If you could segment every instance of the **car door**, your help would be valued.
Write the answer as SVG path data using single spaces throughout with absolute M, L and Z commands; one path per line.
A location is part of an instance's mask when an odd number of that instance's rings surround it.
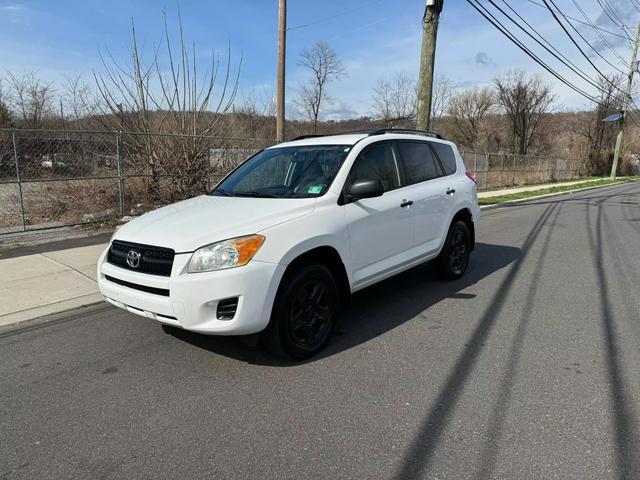
M 358 200 L 344 205 L 348 233 L 351 251 L 351 265 L 354 288 L 365 286 L 381 276 L 392 271 L 407 258 L 407 252 L 414 245 L 411 209 L 403 192 L 397 154 L 392 142 L 378 142 L 365 148 L 355 160 L 345 184 L 350 185 L 353 181 L 363 179 L 380 179 L 385 190 L 383 196 Z
M 440 246 L 447 229 L 448 213 L 447 183 L 449 180 L 443 176 L 443 170 L 428 142 L 422 141 L 396 141 L 404 177 L 406 195 L 413 203 L 411 210 L 413 215 L 414 231 L 414 252 L 416 256 L 427 256 L 436 252 Z

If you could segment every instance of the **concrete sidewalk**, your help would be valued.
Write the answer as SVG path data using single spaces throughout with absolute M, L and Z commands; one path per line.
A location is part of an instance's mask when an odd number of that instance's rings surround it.
M 561 187 L 579 184 L 584 184 L 590 182 L 597 182 L 602 180 L 602 178 L 594 178 L 592 179 L 585 179 L 567 182 L 563 182 L 544 184 L 528 186 L 507 188 L 498 190 L 482 191 L 478 193 L 478 198 L 487 198 L 507 195 L 525 192 L 533 192 L 553 187 Z
M 0 327 L 50 314 L 57 313 L 73 308 L 98 302 L 103 300 L 97 289 L 96 276 L 96 260 L 106 244 L 94 245 L 4 259 L 0 260 L 0 289 L 2 300 L 0 304 Z

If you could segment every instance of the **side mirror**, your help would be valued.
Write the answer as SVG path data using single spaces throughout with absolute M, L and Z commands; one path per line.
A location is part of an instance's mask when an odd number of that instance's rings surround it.
M 347 198 L 352 201 L 365 198 L 370 198 L 382 196 L 384 192 L 384 187 L 379 179 L 358 179 L 353 181 L 347 191 Z

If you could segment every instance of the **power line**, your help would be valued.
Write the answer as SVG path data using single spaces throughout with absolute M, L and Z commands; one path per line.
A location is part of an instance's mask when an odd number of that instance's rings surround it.
M 623 39 L 627 40 L 631 40 L 624 30 L 625 35 L 620 34 L 595 25 L 592 25 L 576 18 L 567 15 L 566 18 L 583 25 L 591 27 L 605 33 L 616 36 Z M 546 8 L 545 5 L 538 2 L 534 0 L 526 0 L 530 3 L 537 6 L 542 8 Z
M 581 96 L 594 103 L 599 105 L 601 102 L 596 98 L 584 90 L 570 82 L 547 64 L 531 50 L 520 40 L 483 5 L 477 0 L 466 0 L 469 4 L 500 32 L 532 59 L 548 72 Z M 635 125 L 640 127 L 640 123 L 631 115 L 631 111 L 629 110 L 629 117 Z M 609 80 L 603 74 L 603 78 L 607 81 Z M 619 89 L 614 83 L 614 88 Z
M 584 57 L 601 76 L 606 81 L 613 87 L 623 93 L 626 99 L 628 97 L 629 101 L 637 108 L 637 106 L 631 95 L 624 91 L 604 75 L 585 53 L 568 31 L 564 25 L 557 16 L 556 13 L 560 13 L 565 18 L 565 14 L 557 6 L 554 0 L 548 0 L 552 3 L 556 10 L 554 11 L 549 4 L 547 0 L 542 0 L 549 10 L 554 18 L 572 42 Z M 614 66 L 604 58 L 584 37 L 569 21 L 565 20 L 587 45 L 612 66 Z M 624 75 L 626 73 L 615 67 L 614 67 Z M 636 121 L 632 119 L 639 127 L 640 125 Z
M 599 103 L 597 99 L 567 80 L 550 67 L 516 37 L 493 15 L 477 0 L 465 0 L 497 29 L 530 57 L 547 71 L 570 88 L 582 96 L 597 104 Z
M 621 62 L 624 66 L 628 68 L 629 66 L 628 62 L 617 52 L 615 50 L 600 31 L 593 23 L 586 14 L 586 13 L 579 4 L 576 0 L 572 0 L 572 2 L 591 27 L 599 37 L 600 39 L 607 47 Z
M 586 72 L 581 69 L 561 52 L 542 35 L 525 19 L 505 0 L 501 0 L 518 18 L 538 36 L 542 41 L 539 40 L 515 20 L 492 0 L 488 0 L 489 2 L 516 26 L 525 33 L 554 57 L 588 83 L 603 93 L 608 93 L 598 84 L 593 81 Z M 545 45 L 541 42 L 545 42 L 548 46 Z M 615 98 L 619 100 L 616 96 Z
M 287 32 L 288 31 L 304 28 L 328 21 L 354 12 L 365 8 L 375 3 L 379 3 L 383 0 L 373 0 L 354 8 L 347 10 L 341 12 L 327 17 L 322 18 L 312 22 L 306 24 L 302 24 L 287 28 Z
M 604 0 L 597 0 L 598 4 L 600 5 L 604 12 L 611 22 L 620 27 L 624 29 L 624 23 L 610 5 Z
M 557 6 L 553 0 L 548 0 L 553 4 L 556 9 L 556 12 L 552 9 L 547 0 L 542 0 L 556 21 L 571 41 L 585 58 L 597 72 L 617 89 L 627 94 L 609 81 L 607 76 L 603 73 L 600 70 L 584 51 L 573 37 L 559 18 L 555 12 L 559 13 L 564 17 L 565 15 Z M 622 74 L 626 73 L 616 66 L 612 64 L 594 48 L 574 26 L 569 21 L 568 23 L 573 29 L 587 45 L 611 66 Z

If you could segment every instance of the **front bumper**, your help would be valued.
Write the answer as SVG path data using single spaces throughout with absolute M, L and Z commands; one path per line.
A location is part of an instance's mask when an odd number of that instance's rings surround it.
M 135 272 L 105 262 L 108 247 L 99 258 L 97 270 L 98 287 L 107 302 L 138 315 L 196 332 L 219 335 L 243 335 L 259 332 L 268 325 L 273 303 L 285 266 L 253 260 L 245 266 L 212 272 L 187 274 L 186 269 L 191 254 L 176 254 L 170 278 Z M 219 320 L 216 315 L 219 301 L 238 296 L 238 304 L 234 317 L 229 320 Z M 169 290 L 169 297 L 145 292 L 107 280 L 106 276 L 140 286 Z

